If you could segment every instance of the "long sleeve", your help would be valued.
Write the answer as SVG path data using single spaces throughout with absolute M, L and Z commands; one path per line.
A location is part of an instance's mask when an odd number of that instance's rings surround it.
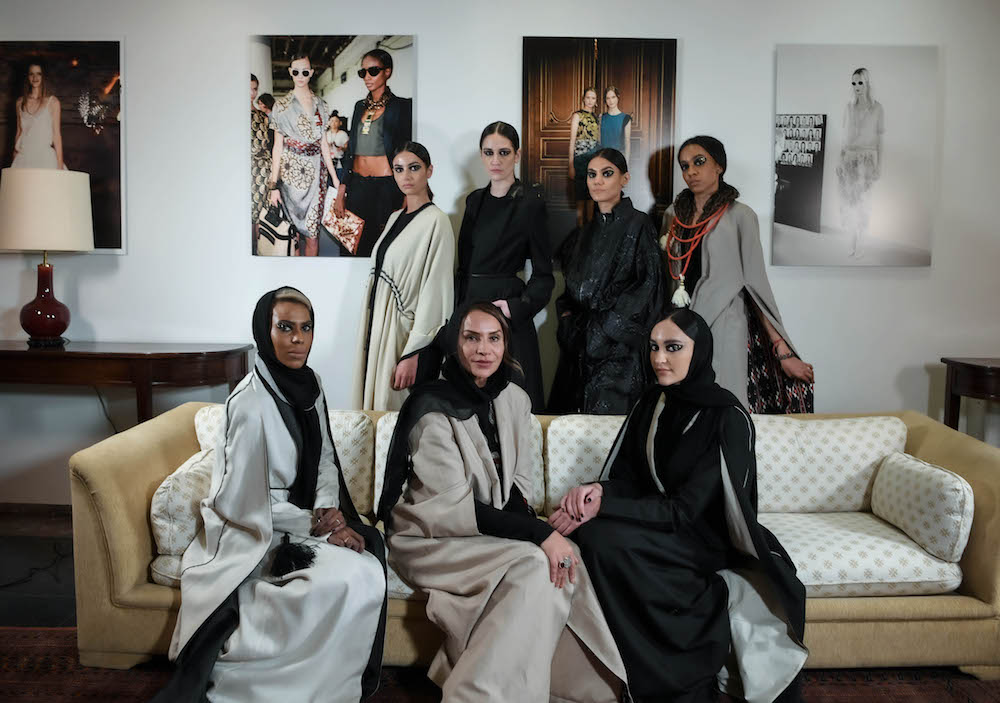
M 329 418 L 324 398 L 322 391 L 316 404 L 323 439 L 319 463 L 314 509 L 331 507 L 340 508 L 340 489 L 341 483 L 339 461 L 337 457 L 329 426 Z
M 712 447 L 703 454 L 691 471 L 689 478 L 677 491 L 667 495 L 656 493 L 637 498 L 629 498 L 604 495 L 601 502 L 600 516 L 636 522 L 666 531 L 675 531 L 696 521 L 706 511 L 722 487 L 720 457 L 718 447 Z
M 454 301 L 453 273 L 455 254 L 455 241 L 448 217 L 437 209 L 437 220 L 433 222 L 423 255 L 424 261 L 414 313 L 413 325 L 402 353 L 403 359 L 431 345 L 436 335 L 453 311 Z M 416 220 L 408 226 L 418 224 Z
M 553 533 L 553 528 L 547 523 L 537 518 L 515 484 L 511 489 L 510 498 L 502 510 L 478 500 L 474 501 L 477 524 L 482 534 L 505 538 L 532 542 L 538 546 Z
M 643 343 L 653 316 L 665 299 L 664 272 L 661 254 L 656 242 L 656 232 L 648 217 L 642 216 L 642 222 L 636 236 L 635 259 L 631 279 L 625 288 L 617 292 L 609 309 L 596 313 L 595 320 L 605 335 L 616 342 L 635 347 Z M 588 345 L 588 352 L 592 351 Z
M 523 207 L 530 208 L 527 218 L 529 252 L 532 272 L 524 290 L 519 298 L 508 299 L 512 320 L 517 321 L 526 321 L 532 318 L 548 304 L 554 287 L 551 241 L 548 231 L 544 197 L 540 189 L 531 189 L 524 197 L 530 201 L 524 203 Z

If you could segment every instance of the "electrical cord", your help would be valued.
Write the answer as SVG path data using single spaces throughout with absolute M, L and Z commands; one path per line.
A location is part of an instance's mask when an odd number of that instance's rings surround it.
M 112 428 L 114 434 L 117 434 L 119 431 L 112 418 L 111 417 L 103 396 L 97 385 L 93 386 L 101 405 L 104 414 Z
M 0 584 L 0 590 L 29 582 L 38 573 L 50 570 L 57 566 L 63 559 L 70 557 L 72 553 L 72 549 L 67 553 L 60 552 L 58 542 L 54 542 L 52 546 L 55 554 L 56 555 L 52 562 L 45 566 L 39 567 L 31 567 L 26 575 L 18 579 L 6 583 Z

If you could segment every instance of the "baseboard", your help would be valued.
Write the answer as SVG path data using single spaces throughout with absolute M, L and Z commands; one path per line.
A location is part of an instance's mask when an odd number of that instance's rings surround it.
M 71 505 L 36 503 L 0 503 L 0 515 L 42 516 L 63 517 L 71 517 L 72 513 Z

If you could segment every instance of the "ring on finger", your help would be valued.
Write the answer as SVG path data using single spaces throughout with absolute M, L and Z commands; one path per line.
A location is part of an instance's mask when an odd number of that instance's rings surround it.
M 568 569 L 573 563 L 573 559 L 569 556 L 565 556 L 558 564 L 559 569 Z

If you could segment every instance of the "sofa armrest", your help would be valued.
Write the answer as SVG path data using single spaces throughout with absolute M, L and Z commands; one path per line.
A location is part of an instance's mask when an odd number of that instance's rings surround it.
M 908 426 L 906 452 L 922 460 L 945 468 L 963 477 L 971 485 L 974 496 L 974 516 L 968 543 L 959 563 L 963 573 L 963 581 L 958 592 L 978 598 L 994 607 L 994 612 L 1000 615 L 1000 450 L 960 432 L 917 412 L 905 411 L 899 415 Z
M 74 555 L 78 609 L 80 604 L 110 600 L 116 604 L 122 603 L 125 595 L 137 586 L 149 583 L 149 565 L 155 554 L 149 514 L 152 495 L 163 480 L 199 448 L 194 428 L 194 414 L 207 403 L 191 403 L 185 404 L 75 454 L 69 460 L 74 532 Z

